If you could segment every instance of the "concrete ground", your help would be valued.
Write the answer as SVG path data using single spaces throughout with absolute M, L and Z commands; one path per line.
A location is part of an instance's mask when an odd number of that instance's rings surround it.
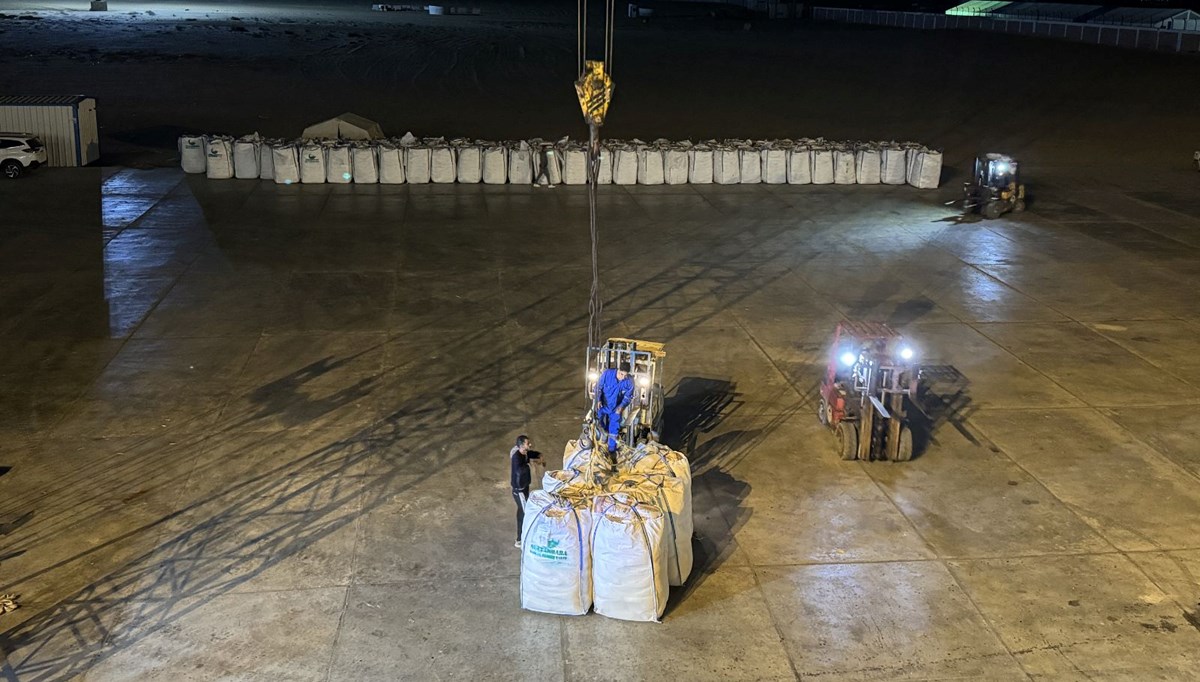
M 0 680 L 791 679 L 1189 679 L 1200 665 L 1200 416 L 1200 210 L 1194 171 L 1138 178 L 1044 173 L 1028 214 L 959 224 L 941 204 L 955 193 L 879 187 L 606 187 L 601 194 L 606 331 L 667 342 L 667 440 L 690 455 L 696 475 L 697 569 L 658 625 L 520 611 L 506 452 L 513 437 L 527 432 L 553 460 L 579 423 L 588 275 L 584 193 L 575 188 L 456 186 L 291 186 L 185 177 L 175 170 L 49 170 L 0 187 L 0 592 L 20 593 L 21 609 L 0 617 Z M 814 393 L 832 326 L 844 316 L 888 321 L 908 331 L 930 370 L 932 429 L 922 455 L 908 464 L 841 462 L 814 414 Z

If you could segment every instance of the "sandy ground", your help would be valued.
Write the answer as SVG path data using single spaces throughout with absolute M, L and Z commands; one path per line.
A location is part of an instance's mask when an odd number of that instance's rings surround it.
M 409 12 L 372 13 L 368 3 L 206 4 L 113 2 L 108 13 L 81 12 L 82 3 L 10 2 L 0 17 L 0 91 L 7 93 L 86 93 L 99 97 L 105 164 L 170 164 L 175 136 L 185 131 L 296 136 L 307 123 L 349 110 L 379 120 L 387 133 L 491 138 L 552 137 L 584 133 L 571 87 L 576 65 L 574 3 L 481 3 L 481 15 L 432 17 Z M 619 23 L 614 60 L 617 94 L 605 133 L 612 137 L 693 138 L 822 136 L 841 139 L 913 139 L 947 149 L 949 166 L 960 166 L 982 147 L 1022 154 L 1028 168 L 1118 166 L 1181 167 L 1191 160 L 1200 96 L 1200 60 L 982 33 L 914 31 L 776 22 L 686 18 Z

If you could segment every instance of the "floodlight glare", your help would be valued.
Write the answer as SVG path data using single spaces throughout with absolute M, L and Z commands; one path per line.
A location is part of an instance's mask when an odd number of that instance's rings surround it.
M 841 355 L 840 359 L 842 363 L 848 367 L 854 365 L 857 359 L 857 355 L 855 353 L 847 351 Z

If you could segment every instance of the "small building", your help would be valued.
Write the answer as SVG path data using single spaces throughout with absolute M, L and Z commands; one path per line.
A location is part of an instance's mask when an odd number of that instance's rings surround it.
M 28 95 L 24 96 L 0 96 L 0 130 L 35 134 L 47 148 L 47 166 L 68 167 L 84 166 L 99 160 L 99 141 L 95 99 L 84 95 Z
M 1088 23 L 1098 24 L 1119 25 L 1144 28 L 1152 28 L 1168 30 L 1200 32 L 1200 13 L 1189 9 L 1121 8 L 1112 8 L 1090 19 Z

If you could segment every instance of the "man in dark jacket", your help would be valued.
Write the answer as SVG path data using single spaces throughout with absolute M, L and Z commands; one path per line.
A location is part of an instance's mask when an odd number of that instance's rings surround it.
M 510 450 L 511 476 L 512 495 L 517 507 L 516 524 L 517 531 L 515 547 L 520 548 L 522 544 L 522 532 L 524 517 L 524 506 L 529 494 L 532 478 L 530 466 L 530 460 L 541 463 L 541 455 L 532 449 L 532 442 L 525 434 L 517 437 L 515 446 Z

